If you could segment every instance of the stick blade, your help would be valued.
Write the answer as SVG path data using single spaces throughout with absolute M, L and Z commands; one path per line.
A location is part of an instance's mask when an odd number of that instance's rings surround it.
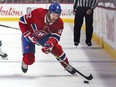
M 92 80 L 93 78 L 92 74 L 90 74 L 87 78 L 86 76 L 87 80 Z

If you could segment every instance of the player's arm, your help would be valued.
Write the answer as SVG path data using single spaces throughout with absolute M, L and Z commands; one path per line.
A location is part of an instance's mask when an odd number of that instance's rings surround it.
M 57 29 L 56 32 L 51 32 L 51 36 L 49 37 L 48 41 L 50 41 L 54 44 L 52 45 L 56 45 L 60 40 L 63 29 Z
M 54 46 L 59 42 L 62 34 L 62 32 L 64 28 L 64 24 L 62 20 L 60 18 L 57 23 L 54 25 L 54 29 L 51 29 L 51 35 L 48 40 L 49 41 L 51 41 L 52 42 Z
M 20 30 L 21 30 L 24 37 L 28 40 L 34 43 L 36 43 L 36 38 L 33 36 L 31 31 L 28 25 L 28 22 L 31 21 L 31 16 L 32 18 L 31 14 L 27 14 L 21 17 L 20 18 L 19 22 Z
M 91 9 L 95 9 L 97 6 L 99 2 L 99 0 L 93 0 L 93 2 L 91 8 Z
M 42 52 L 46 53 L 47 55 L 51 50 L 52 52 L 53 47 L 57 44 L 58 44 L 59 41 L 61 36 L 62 30 L 63 29 L 59 29 L 58 32 L 51 32 L 51 36 L 49 38 L 47 42 L 46 40 L 46 44 L 45 42 L 43 49 L 42 47 Z M 59 32 L 61 33 L 58 33 Z
M 56 27 L 56 30 L 55 28 L 52 32 L 51 30 L 51 35 L 48 40 L 49 41 L 46 41 L 45 45 L 42 49 L 43 52 L 47 54 L 47 52 L 48 54 L 50 50 L 51 51 L 53 47 L 57 44 L 58 44 L 58 43 L 60 40 L 61 35 L 63 30 L 63 26 L 59 27 Z
M 19 21 L 19 25 L 20 29 L 25 37 L 27 34 L 27 33 L 31 32 L 30 31 L 28 27 L 27 20 L 26 22 L 25 16 L 21 16 Z

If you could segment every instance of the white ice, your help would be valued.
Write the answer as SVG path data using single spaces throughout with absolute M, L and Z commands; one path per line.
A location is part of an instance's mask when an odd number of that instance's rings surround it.
M 71 75 L 66 71 L 64 69 L 58 62 L 53 55 L 49 54 L 47 55 L 41 52 L 41 48 L 40 46 L 36 46 L 36 60 L 34 64 L 30 66 L 28 71 L 25 75 L 21 70 L 22 53 L 21 40 L 21 31 L 10 28 L 8 28 L 0 26 L 0 41 L 1 39 L 3 44 L 2 46 L 2 50 L 8 54 L 8 60 L 5 60 L 1 59 L 0 62 L 0 87 L 48 87 L 96 87 L 115 87 L 116 85 L 116 60 L 115 60 L 100 46 L 94 41 L 92 41 L 93 45 L 91 48 L 88 48 L 85 43 L 85 34 L 83 31 L 81 34 L 81 41 L 79 45 L 80 46 L 75 47 L 73 44 L 73 24 L 69 23 L 65 23 L 63 34 L 62 34 L 60 43 L 62 46 L 69 59 L 70 64 L 85 75 L 87 75 L 87 77 L 90 73 L 93 75 L 94 79 L 90 81 L 89 85 L 82 82 L 85 80 L 82 76 L 78 75 L 79 76 L 73 76 Z M 19 28 L 18 26 L 18 22 L 1 22 L 0 24 L 4 24 L 5 25 L 14 27 Z

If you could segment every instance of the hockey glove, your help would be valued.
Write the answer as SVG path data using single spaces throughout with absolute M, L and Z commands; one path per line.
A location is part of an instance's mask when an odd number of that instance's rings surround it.
M 51 50 L 52 52 L 52 49 L 54 46 L 52 42 L 51 41 L 47 41 L 45 44 L 45 46 L 41 49 L 43 53 L 48 54 Z
M 28 38 L 26 39 L 30 41 L 35 44 L 36 44 L 36 38 L 33 34 L 32 36 L 32 33 L 29 31 L 25 33 L 24 36 L 26 38 Z
M 29 39 L 32 43 L 36 44 L 36 38 L 33 36 L 28 36 Z

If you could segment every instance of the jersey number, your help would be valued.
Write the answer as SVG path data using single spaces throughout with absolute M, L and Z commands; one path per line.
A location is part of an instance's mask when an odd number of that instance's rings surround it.
M 32 17 L 31 13 L 30 13 L 26 15 L 26 19 L 28 19 Z

